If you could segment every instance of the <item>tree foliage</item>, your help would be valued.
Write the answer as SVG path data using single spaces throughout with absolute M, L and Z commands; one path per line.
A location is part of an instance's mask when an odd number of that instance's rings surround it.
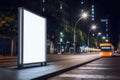
M 7 13 L 2 13 L 1 11 L 0 16 L 0 34 L 1 36 L 12 37 L 16 36 L 17 32 L 18 24 L 17 25 L 17 20 L 16 16 L 10 13 L 9 14 Z

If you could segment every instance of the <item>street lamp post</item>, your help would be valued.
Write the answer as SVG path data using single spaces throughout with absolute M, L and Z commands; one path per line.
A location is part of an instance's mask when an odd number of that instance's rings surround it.
M 103 33 L 99 32 L 98 32 L 96 40 L 97 40 L 97 49 L 99 45 L 98 46 L 99 42 L 98 37 Z
M 89 30 L 88 35 L 88 39 L 87 41 L 88 45 L 88 49 L 89 47 L 89 35 L 92 30 L 96 29 L 96 25 L 93 25 L 91 29 Z
M 83 12 L 81 16 L 76 22 L 74 28 L 74 54 L 76 51 L 76 43 L 75 45 L 76 41 L 76 27 L 78 23 L 81 19 L 86 19 L 88 17 L 88 13 L 84 12 Z

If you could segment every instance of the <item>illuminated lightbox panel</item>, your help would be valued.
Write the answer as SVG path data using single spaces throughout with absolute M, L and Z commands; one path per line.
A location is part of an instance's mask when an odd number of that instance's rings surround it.
M 46 60 L 46 18 L 39 16 L 23 8 L 19 8 L 19 60 L 18 65 L 22 65 L 26 64 L 33 63 L 45 62 Z

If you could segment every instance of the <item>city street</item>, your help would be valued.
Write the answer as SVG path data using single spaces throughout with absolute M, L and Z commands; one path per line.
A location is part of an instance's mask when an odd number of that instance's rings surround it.
M 52 62 L 61 61 L 73 59 L 78 58 L 81 56 L 87 55 L 91 55 L 87 53 L 76 54 L 76 55 L 69 53 L 65 53 L 63 54 L 58 54 L 60 55 L 56 54 L 51 54 L 47 55 L 47 62 Z M 0 56 L 0 67 L 2 68 L 6 67 L 17 66 L 17 56 Z M 94 54 L 94 53 L 93 52 L 93 54 Z
M 39 66 L 34 67 L 32 67 L 21 69 L 17 69 L 17 66 L 13 66 L 9 67 L 0 68 L 1 72 L 0 73 L 0 80 L 32 80 L 30 79 L 37 80 L 45 80 L 54 75 L 59 74 L 71 69 L 76 68 L 76 67 L 92 61 L 100 58 L 100 55 L 99 54 L 91 53 L 92 54 L 86 53 L 87 54 L 82 53 L 84 54 L 79 54 L 73 55 L 75 54 L 62 55 L 58 54 L 60 55 L 49 55 L 48 58 L 49 56 L 49 61 L 47 62 L 47 66 L 40 66 L 40 64 L 35 64 Z M 13 75 L 15 76 L 12 76 Z
M 84 66 L 79 66 L 78 68 L 71 70 L 59 75 L 49 79 L 47 80 L 120 80 L 120 61 L 119 63 L 120 59 L 120 56 L 115 56 L 117 57 L 104 57 L 90 63 L 83 65 Z
M 61 0 L 0 0 L 0 80 L 120 80 L 120 10 L 118 9 L 120 6 L 120 1 L 118 0 Z

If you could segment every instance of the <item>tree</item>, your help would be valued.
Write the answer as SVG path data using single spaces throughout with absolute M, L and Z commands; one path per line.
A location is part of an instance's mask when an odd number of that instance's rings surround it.
M 89 42 L 90 40 L 90 47 L 91 47 L 97 48 L 97 44 L 96 46 L 97 43 L 97 40 L 95 39 L 96 38 L 91 36 Z
M 0 21 L 0 33 L 1 37 L 4 36 L 9 37 L 13 37 L 17 36 L 17 26 L 18 26 L 17 22 L 17 18 L 14 14 L 10 13 L 5 12 L 7 13 L 2 13 L 1 11 L 0 16 L 1 14 Z
M 47 9 L 49 15 L 48 18 L 48 27 L 47 25 L 48 31 L 47 30 L 48 34 L 49 36 L 50 34 L 50 36 L 54 34 L 56 37 L 55 36 L 56 40 L 54 41 L 58 42 L 60 37 L 60 35 L 59 37 L 60 32 L 64 32 L 66 34 L 67 33 L 67 29 L 69 26 L 69 22 L 67 17 L 69 16 L 68 12 L 67 11 L 68 7 L 65 1 L 63 0 L 48 0 Z M 66 41 L 66 36 L 64 37 L 65 39 Z

